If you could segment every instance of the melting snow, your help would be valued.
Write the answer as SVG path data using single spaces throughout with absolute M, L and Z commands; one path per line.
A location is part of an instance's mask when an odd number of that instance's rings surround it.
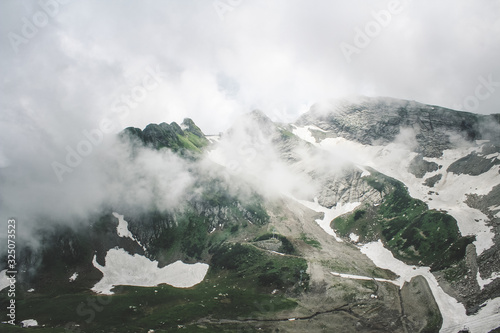
M 313 144 L 317 143 L 316 139 L 314 138 L 310 130 L 315 130 L 323 132 L 328 132 L 324 130 L 323 130 L 316 126 L 312 125 L 310 125 L 302 127 L 298 127 L 294 125 L 291 125 L 295 127 L 292 131 L 293 133 L 294 134 L 303 140 L 309 142 Z
M 332 275 L 337 276 L 344 278 L 354 279 L 359 280 L 373 280 L 381 282 L 386 282 L 395 284 L 399 286 L 399 284 L 397 281 L 379 278 L 370 277 L 364 276 L 355 275 L 340 273 L 334 272 L 330 272 Z
M 6 288 L 10 285 L 9 280 L 6 274 L 7 270 L 2 270 L 0 273 L 0 290 L 2 290 Z
M 490 277 L 486 279 L 482 279 L 479 272 L 477 274 L 477 279 L 478 283 L 482 289 L 487 285 L 497 278 L 500 278 L 500 274 L 498 272 L 494 272 Z
M 129 238 L 136 242 L 142 247 L 145 252 L 147 250 L 146 249 L 133 235 L 129 230 L 128 227 L 128 222 L 124 220 L 124 215 L 121 215 L 113 211 L 112 215 L 118 219 L 117 233 L 119 237 L 124 237 Z
M 441 180 L 432 189 L 422 184 L 425 179 L 418 179 L 408 171 L 408 166 L 416 154 L 408 150 L 406 146 L 396 143 L 392 143 L 386 146 L 372 146 L 364 145 L 341 138 L 327 138 L 320 142 L 317 146 L 332 152 L 348 152 L 349 159 L 357 165 L 364 165 L 372 167 L 377 170 L 404 183 L 408 188 L 410 195 L 427 203 L 430 209 L 445 210 L 457 220 L 458 226 L 462 235 L 476 235 L 475 245 L 478 255 L 493 245 L 494 233 L 486 224 L 488 220 L 487 216 L 478 210 L 470 207 L 464 202 L 467 194 L 474 193 L 480 195 L 488 194 L 495 185 L 500 183 L 499 166 L 492 167 L 489 171 L 477 176 L 472 176 L 464 174 L 458 175 L 444 171 L 456 160 L 481 149 L 481 146 L 446 150 L 441 158 L 423 158 L 427 161 L 436 163 L 442 166 L 439 170 L 425 174 L 425 178 L 439 174 L 443 175 Z M 429 196 L 429 190 L 440 194 Z
M 361 247 L 361 252 L 368 256 L 374 263 L 377 266 L 384 269 L 388 269 L 399 275 L 399 278 L 395 281 L 401 288 L 405 281 L 409 281 L 414 277 L 420 275 L 424 277 L 427 281 L 437 303 L 443 318 L 443 324 L 440 332 L 456 332 L 466 326 L 469 328 L 472 333 L 485 333 L 497 327 L 500 320 L 500 315 L 499 311 L 500 305 L 500 298 L 495 299 L 487 302 L 483 308 L 475 315 L 467 316 L 464 306 L 443 291 L 428 267 L 421 267 L 409 266 L 395 258 L 389 250 L 385 248 L 380 240 L 379 241 L 366 244 Z
M 476 209 L 470 208 L 465 202 L 466 194 L 473 193 L 480 195 L 488 194 L 494 186 L 500 183 L 499 166 L 493 167 L 489 171 L 478 176 L 458 175 L 445 171 L 450 164 L 474 151 L 478 151 L 480 147 L 445 150 L 441 158 L 425 158 L 425 160 L 436 163 L 441 166 L 439 170 L 425 174 L 425 178 L 439 174 L 443 177 L 432 189 L 423 184 L 424 179 L 419 179 L 407 171 L 409 164 L 416 154 L 408 150 L 405 146 L 394 143 L 384 146 L 367 146 L 341 138 L 328 138 L 316 145 L 333 152 L 345 151 L 353 163 L 372 167 L 377 170 L 404 183 L 408 188 L 411 196 L 427 203 L 430 209 L 445 210 L 456 219 L 459 228 L 462 235 L 476 235 L 475 245 L 478 255 L 493 245 L 493 231 L 485 224 L 489 221 L 486 215 Z M 454 299 L 442 291 L 434 277 L 427 268 L 420 267 L 414 269 L 395 259 L 389 250 L 383 248 L 382 242 L 366 244 L 362 249 L 379 267 L 390 269 L 402 276 L 398 279 L 403 283 L 416 275 L 422 275 L 427 279 L 444 318 L 442 332 L 455 332 L 462 329 L 465 324 L 473 332 L 486 332 L 497 327 L 500 320 L 500 298 L 489 301 L 476 316 L 466 316 L 464 307 Z M 499 275 L 495 275 L 483 281 L 478 275 L 478 283 L 483 286 Z M 428 195 L 429 191 L 436 191 L 439 195 Z M 477 141 L 478 146 L 486 141 Z
M 74 274 L 69 278 L 69 282 L 71 282 L 75 281 L 78 276 L 78 273 L 74 272 L 76 273 L 72 273 Z
M 33 327 L 38 326 L 38 322 L 36 320 L 32 319 L 29 319 L 21 321 L 22 327 Z
M 112 215 L 118 219 L 117 233 L 119 237 L 127 237 L 135 241 L 135 240 L 132 234 L 128 229 L 128 222 L 124 220 L 124 215 L 121 215 L 113 211 Z
M 339 203 L 335 206 L 329 209 L 329 208 L 324 207 L 319 204 L 317 198 L 314 198 L 314 202 L 307 201 L 298 199 L 291 197 L 298 202 L 310 209 L 315 211 L 324 213 L 323 219 L 319 220 L 318 218 L 316 221 L 321 228 L 327 233 L 335 238 L 339 242 L 343 242 L 341 238 L 336 235 L 335 231 L 331 228 L 330 224 L 332 220 L 339 216 L 352 211 L 361 204 L 360 202 L 348 203 L 345 204 Z
M 115 285 L 150 286 L 155 286 L 164 283 L 181 288 L 188 288 L 202 282 L 208 270 L 209 266 L 203 263 L 189 264 L 185 264 L 179 260 L 162 268 L 158 268 L 158 262 L 137 254 L 131 255 L 124 250 L 115 248 L 108 251 L 105 260 L 107 265 L 103 266 L 98 264 L 95 255 L 93 261 L 94 266 L 100 270 L 104 276 L 92 289 L 95 293 L 112 294 L 111 290 Z
M 490 154 L 484 157 L 487 159 L 491 159 L 499 157 L 500 154 L 498 152 L 496 153 Z
M 488 194 L 494 186 L 500 182 L 499 167 L 493 167 L 489 171 L 477 176 L 472 176 L 464 174 L 459 175 L 441 171 L 447 169 L 450 164 L 462 157 L 480 148 L 475 147 L 451 150 L 445 150 L 441 158 L 426 158 L 424 159 L 442 165 L 442 169 L 425 175 L 427 177 L 442 173 L 442 179 L 432 188 L 423 185 L 423 179 L 418 179 L 408 172 L 408 166 L 414 155 L 410 154 L 398 164 L 394 163 L 396 157 L 401 158 L 401 153 L 393 150 L 381 158 L 376 159 L 373 163 L 373 167 L 385 174 L 400 180 L 407 186 L 411 196 L 427 203 L 430 209 L 443 210 L 455 218 L 462 235 L 476 235 L 475 245 L 478 255 L 493 245 L 494 234 L 486 224 L 489 220 L 487 216 L 478 210 L 470 207 L 465 202 L 466 194 L 473 193 L 480 195 Z M 429 196 L 429 190 L 434 191 L 440 195 Z
M 350 233 L 349 238 L 352 240 L 350 241 L 357 242 L 359 241 L 359 235 L 353 234 L 355 233 Z
M 363 177 L 370 176 L 371 174 L 370 172 L 363 167 L 358 165 L 357 164 L 357 168 L 361 170 L 362 172 L 361 177 Z

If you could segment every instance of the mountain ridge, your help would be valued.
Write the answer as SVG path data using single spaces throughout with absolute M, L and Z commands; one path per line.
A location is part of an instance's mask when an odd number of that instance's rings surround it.
M 500 303 L 500 227 L 500 163 L 500 150 L 494 126 L 486 126 L 482 116 L 441 108 L 427 106 L 407 101 L 366 98 L 362 104 L 345 104 L 338 109 L 314 107 L 292 124 L 277 124 L 258 109 L 245 115 L 220 137 L 209 140 L 198 126 L 188 117 L 181 123 L 149 124 L 143 129 L 128 127 L 119 134 L 128 155 L 124 158 L 130 166 L 139 163 L 142 156 L 166 156 L 166 160 L 156 159 L 154 171 L 161 177 L 182 170 L 188 180 L 176 206 L 161 206 L 163 193 L 176 190 L 148 183 L 144 190 L 156 192 L 155 202 L 145 208 L 142 203 L 117 210 L 112 206 L 77 228 L 59 227 L 44 231 L 42 249 L 26 249 L 20 264 L 20 300 L 29 306 L 19 309 L 20 315 L 56 329 L 72 321 L 83 333 L 120 327 L 123 332 L 153 329 L 160 332 L 184 327 L 212 332 L 262 329 L 266 331 L 345 330 L 368 332 L 448 331 L 468 325 L 476 332 L 487 332 L 495 327 L 491 319 L 500 319 L 493 310 Z M 119 270 L 140 270 L 133 261 L 157 262 L 158 270 L 177 261 L 210 265 L 199 283 L 184 290 L 163 284 L 122 286 L 107 274 L 116 267 L 105 262 L 109 251 L 129 266 Z M 89 295 L 89 289 L 105 279 L 114 295 L 106 296 L 120 301 L 103 307 L 103 316 L 87 323 L 77 310 L 85 296 L 100 301 L 104 295 Z M 7 299 L 4 289 L 0 294 L 0 306 L 4 305 Z M 399 263 L 385 267 L 378 261 Z M 431 306 L 425 309 L 418 303 L 423 301 Z M 29 269 L 36 264 L 39 270 Z
M 336 104 L 326 106 L 317 104 L 312 106 L 310 110 L 299 117 L 295 123 L 300 126 L 315 125 L 324 130 L 328 130 L 347 139 L 351 139 L 364 144 L 386 144 L 395 140 L 403 128 L 414 130 L 417 143 L 416 151 L 427 157 L 440 157 L 443 150 L 454 147 L 449 134 L 444 132 L 448 131 L 457 134 L 465 141 L 470 141 L 484 139 L 492 140 L 496 142 L 500 142 L 500 135 L 497 128 L 489 128 L 492 123 L 500 127 L 499 114 L 482 115 L 419 103 L 414 101 L 401 100 L 389 98 L 376 98 L 362 97 L 359 102 L 342 101 Z

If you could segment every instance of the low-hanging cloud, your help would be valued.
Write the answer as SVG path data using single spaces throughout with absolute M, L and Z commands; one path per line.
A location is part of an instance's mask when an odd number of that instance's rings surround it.
M 390 24 L 348 65 L 339 46 L 345 41 L 351 41 L 357 27 L 363 27 L 373 19 L 372 12 L 387 8 L 387 2 L 358 0 L 350 2 L 326 1 L 244 1 L 221 19 L 212 1 L 96 1 L 43 0 L 39 1 L 3 1 L 0 5 L 0 54 L 3 77 L 0 92 L 0 217 L 16 216 L 33 226 L 41 222 L 33 217 L 36 211 L 57 220 L 78 221 L 112 199 L 120 197 L 125 201 L 152 202 L 146 190 L 152 179 L 159 184 L 176 184 L 181 190 L 191 182 L 188 174 L 173 180 L 161 172 L 164 166 L 183 175 L 184 163 L 166 153 L 150 155 L 148 151 L 140 152 L 136 164 L 142 167 L 138 170 L 119 155 L 120 149 L 115 146 L 113 134 L 128 126 L 144 128 L 149 123 L 180 121 L 185 117 L 193 118 L 205 133 L 213 134 L 226 130 L 239 115 L 259 107 L 275 120 L 290 121 L 308 109 L 315 102 L 348 95 L 377 95 L 408 99 L 452 108 L 475 94 L 479 76 L 496 82 L 500 80 L 500 26 L 498 2 L 444 1 L 432 4 L 415 1 L 408 2 L 403 13 L 393 17 Z M 267 162 L 247 161 L 252 145 L 239 140 L 228 156 L 244 170 L 259 170 L 266 181 L 262 187 L 280 187 L 293 192 L 295 173 L 285 168 L 274 152 L 253 148 Z M 116 126 L 71 173 L 66 173 L 60 183 L 51 165 L 55 161 L 64 162 L 67 146 L 74 148 L 85 138 L 83 132 L 99 128 L 101 119 L 108 117 Z M 161 82 L 127 112 L 112 116 L 115 103 L 142 83 L 149 67 L 161 70 Z M 486 99 L 478 99 L 476 113 L 499 113 L 500 93 L 496 88 Z M 170 199 L 153 204 L 160 206 L 183 196 L 173 190 L 159 189 L 161 196 Z M 22 35 L 27 23 L 41 25 L 29 38 Z M 13 47 L 9 38 L 13 33 L 29 40 Z M 48 14 L 46 24 L 41 21 L 39 12 Z M 109 156 L 114 150 L 119 157 L 114 160 Z M 117 168 L 109 175 L 109 164 Z
M 269 199 L 275 199 L 285 195 L 291 195 L 302 198 L 311 198 L 316 189 L 316 185 L 301 163 L 308 160 L 303 158 L 304 143 L 292 138 L 293 142 L 286 142 L 286 135 L 292 134 L 285 128 L 275 124 L 261 111 L 256 111 L 242 117 L 224 134 L 214 149 L 208 153 L 209 159 L 225 167 L 228 176 L 250 184 L 259 193 Z
M 95 147 L 93 152 L 61 182 L 55 177 L 46 157 L 42 155 L 25 158 L 19 157 L 0 169 L 0 177 L 2 184 L 0 195 L 2 207 L 0 219 L 5 220 L 10 217 L 16 217 L 23 230 L 19 237 L 31 240 L 38 229 L 57 224 L 73 226 L 90 223 L 92 218 L 110 209 L 140 212 L 155 210 L 163 211 L 181 207 L 189 194 L 187 190 L 194 184 L 194 178 L 190 171 L 190 163 L 169 150 L 156 151 L 146 147 L 132 147 L 126 142 L 121 141 L 116 135 L 108 137 L 101 145 Z M 32 145 L 37 146 L 36 141 Z

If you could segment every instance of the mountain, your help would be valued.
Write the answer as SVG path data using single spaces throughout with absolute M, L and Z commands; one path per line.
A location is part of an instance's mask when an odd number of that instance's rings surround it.
M 498 332 L 500 317 L 500 117 L 473 114 L 403 100 L 365 97 L 315 105 L 292 124 L 275 123 L 260 110 L 242 116 L 221 136 L 207 138 L 190 118 L 178 123 L 151 124 L 142 129 L 128 127 L 119 134 L 120 160 L 126 167 L 110 169 L 114 177 L 127 182 L 138 181 L 133 194 L 152 193 L 153 197 L 139 195 L 121 205 L 106 205 L 77 226 L 55 222 L 39 230 L 39 245 L 19 248 L 16 321 L 32 319 L 46 332 L 87 332 L 108 331 L 131 332 L 169 332 L 175 329 L 196 332 L 322 332 L 457 332 L 466 328 L 472 332 Z M 152 161 L 154 174 L 141 173 L 129 179 L 122 173 L 135 165 L 143 166 L 144 160 Z M 9 282 L 0 279 L 0 306 L 9 306 Z M 2 323 L 2 332 L 26 330 Z M 153 182 L 142 182 L 153 175 Z
M 341 137 L 367 145 L 380 144 L 384 145 L 394 141 L 402 130 L 409 129 L 415 132 L 415 144 L 414 151 L 419 153 L 426 157 L 438 157 L 442 155 L 443 150 L 457 147 L 457 140 L 462 139 L 470 142 L 476 140 L 486 139 L 498 142 L 500 138 L 500 134 L 495 126 L 491 126 L 492 123 L 499 123 L 500 115 L 479 115 L 466 112 L 460 112 L 436 106 L 427 105 L 415 102 L 388 98 L 374 98 L 362 97 L 354 101 L 344 100 L 338 101 L 330 105 L 314 105 L 311 110 L 300 117 L 295 124 L 299 126 L 315 125 L 329 132 L 332 137 Z M 320 133 L 315 133 L 321 137 Z
M 200 152 L 202 148 L 206 146 L 209 142 L 198 126 L 197 127 L 191 119 L 187 118 L 179 125 L 173 121 L 171 124 L 164 123 L 158 124 L 150 124 L 143 130 L 131 127 L 126 128 L 120 135 L 123 138 L 127 138 L 133 141 L 135 140 L 144 145 L 148 145 L 156 149 L 164 148 L 169 148 L 175 151 L 180 151 L 184 152 L 188 151 L 195 152 Z

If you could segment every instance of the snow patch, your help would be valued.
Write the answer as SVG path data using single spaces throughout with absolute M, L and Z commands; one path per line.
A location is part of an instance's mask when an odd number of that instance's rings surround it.
M 158 268 L 158 262 L 137 254 L 131 255 L 124 250 L 115 248 L 108 251 L 105 259 L 106 265 L 102 266 L 97 263 L 96 256 L 93 259 L 93 265 L 103 273 L 103 278 L 91 289 L 95 292 L 105 294 L 113 294 L 111 290 L 114 286 L 119 285 L 144 286 L 145 287 L 156 286 L 160 284 L 165 283 L 178 288 L 188 288 L 202 282 L 208 270 L 209 265 L 202 263 L 190 264 L 186 264 L 179 260 L 162 268 Z
M 286 256 L 286 254 L 275 251 L 269 250 L 268 252 L 279 255 L 284 256 Z
M 119 237 L 124 237 L 129 238 L 135 241 L 135 240 L 132 233 L 128 230 L 128 222 L 124 220 L 124 215 L 121 215 L 115 212 L 111 214 L 118 219 L 117 233 Z
M 336 144 L 346 144 L 352 149 L 358 151 L 364 150 L 366 158 L 371 161 L 361 161 L 357 158 L 356 163 L 369 166 L 384 174 L 394 178 L 404 183 L 412 197 L 423 201 L 428 204 L 429 209 L 444 210 L 456 219 L 462 236 L 471 235 L 476 235 L 475 244 L 478 256 L 493 245 L 494 232 L 486 224 L 489 220 L 487 216 L 478 210 L 470 207 L 465 202 L 468 194 L 487 195 L 494 186 L 500 183 L 499 166 L 493 167 L 489 171 L 477 176 L 472 176 L 465 174 L 458 175 L 450 172 L 442 172 L 457 160 L 481 148 L 473 147 L 445 150 L 440 158 L 423 158 L 427 161 L 436 163 L 442 166 L 441 169 L 426 174 L 425 178 L 438 174 L 444 175 L 433 189 L 423 185 L 423 179 L 419 179 L 407 171 L 410 163 L 416 154 L 399 145 L 392 143 L 385 147 L 367 146 L 349 143 L 345 143 L 341 140 L 337 140 Z M 440 194 L 438 195 L 429 195 L 430 190 Z M 352 154 L 356 156 L 363 155 L 358 152 Z
M 500 176 L 498 172 L 498 167 L 489 169 L 489 171 L 477 176 L 472 176 L 464 174 L 459 175 L 452 173 L 445 173 L 440 181 L 432 190 L 439 194 L 439 196 L 433 196 L 431 201 L 428 195 L 429 188 L 423 185 L 421 180 L 415 178 L 411 179 L 405 168 L 398 168 L 394 167 L 391 171 L 385 168 L 381 171 L 395 178 L 404 182 L 408 187 L 411 196 L 421 200 L 427 203 L 430 209 L 445 210 L 457 220 L 458 226 L 462 235 L 476 235 L 475 247 L 476 246 L 478 256 L 493 245 L 493 241 L 494 235 L 490 227 L 485 224 L 489 221 L 487 216 L 478 210 L 470 207 L 465 202 L 468 194 L 486 195 L 491 191 L 494 186 L 500 182 Z M 463 149 L 447 150 L 443 152 L 443 156 L 438 158 L 427 159 L 443 166 L 444 171 L 451 163 L 468 154 L 476 148 Z
M 9 280 L 6 273 L 7 273 L 7 270 L 5 269 L 0 272 L 0 291 L 8 287 L 10 284 Z
M 21 321 L 22 328 L 23 327 L 34 327 L 38 326 L 38 322 L 36 320 L 32 319 L 29 319 Z
M 299 137 L 301 139 L 308 142 L 313 144 L 317 144 L 316 140 L 313 136 L 311 132 L 311 130 L 321 131 L 326 133 L 328 131 L 323 130 L 318 127 L 313 125 L 309 125 L 302 127 L 298 127 L 294 125 L 292 126 L 296 127 L 292 130 L 292 133 Z
M 405 282 L 409 281 L 414 277 L 420 275 L 424 277 L 427 281 L 441 313 L 443 318 L 443 323 L 440 332 L 455 332 L 467 326 L 472 333 L 485 333 L 497 327 L 500 320 L 500 315 L 499 311 L 500 303 L 500 297 L 487 302 L 483 308 L 475 315 L 467 316 L 465 307 L 443 291 L 434 276 L 430 271 L 430 267 L 421 267 L 409 266 L 395 258 L 389 250 L 385 248 L 380 240 L 378 242 L 374 242 L 363 245 L 360 250 L 372 260 L 376 266 L 384 269 L 388 269 L 400 275 L 396 282 L 401 288 Z
M 350 233 L 349 238 L 352 240 L 350 241 L 357 242 L 359 241 L 359 235 L 353 234 L 355 233 Z
M 70 278 L 69 277 L 69 282 L 73 282 L 77 279 L 78 275 L 79 274 L 75 272 L 75 274 L 74 272 Z
M 500 210 L 500 205 L 496 205 L 498 206 L 491 206 L 487 208 L 491 211 L 497 210 Z
M 33 288 L 30 289 L 26 291 L 30 293 L 31 293 L 35 291 L 35 289 Z
M 464 174 L 458 175 L 444 171 L 457 160 L 481 149 L 481 145 L 489 140 L 477 140 L 478 146 L 445 150 L 440 158 L 423 158 L 429 162 L 434 162 L 441 166 L 437 171 L 426 173 L 425 178 L 439 174 L 443 177 L 433 188 L 423 185 L 424 179 L 418 179 L 412 174 L 408 172 L 408 166 L 417 153 L 410 151 L 404 144 L 392 143 L 386 146 L 368 146 L 339 137 L 325 139 L 317 145 L 326 150 L 341 156 L 347 156 L 350 161 L 355 164 L 368 166 L 388 176 L 403 182 L 408 188 L 410 195 L 414 198 L 424 201 L 430 209 L 443 210 L 456 219 L 458 227 L 462 235 L 476 235 L 474 243 L 478 256 L 493 245 L 494 234 L 487 224 L 489 220 L 487 216 L 478 210 L 470 207 L 465 202 L 468 194 L 484 195 L 489 193 L 495 185 L 500 183 L 499 166 L 493 167 L 487 172 L 477 176 L 472 176 Z M 440 195 L 430 195 L 428 191 L 433 191 Z M 500 211 L 495 215 L 500 219 Z
M 357 168 L 361 170 L 362 172 L 361 177 L 363 177 L 370 176 L 371 174 L 370 172 L 363 167 L 358 165 L 357 164 Z
M 500 153 L 496 152 L 497 153 L 495 153 L 490 154 L 484 157 L 487 159 L 491 159 L 496 158 L 500 156 Z
M 111 214 L 116 218 L 118 219 L 117 233 L 119 237 L 123 237 L 128 238 L 136 242 L 142 247 L 145 252 L 147 250 L 146 249 L 133 235 L 129 230 L 128 227 L 128 222 L 124 220 L 124 215 L 121 215 L 115 212 Z
M 480 287 L 482 289 L 487 285 L 497 278 L 500 278 L 500 273 L 496 272 L 493 273 L 489 278 L 483 279 L 481 277 L 479 271 L 477 274 L 477 280 Z
M 379 278 L 370 277 L 364 276 L 355 275 L 340 273 L 334 272 L 330 272 L 332 275 L 344 278 L 360 280 L 373 280 L 381 282 L 386 282 L 394 284 L 399 286 L 398 282 L 397 281 Z
M 328 234 L 332 236 L 339 242 L 344 242 L 341 238 L 336 235 L 335 231 L 331 228 L 330 224 L 332 220 L 339 216 L 352 211 L 362 203 L 358 202 L 348 203 L 345 204 L 339 203 L 335 206 L 329 209 L 320 205 L 317 198 L 314 198 L 314 202 L 307 201 L 305 200 L 301 200 L 291 197 L 296 201 L 300 203 L 310 209 L 315 211 L 324 213 L 323 219 L 319 220 L 318 218 L 316 221 L 321 228 Z

